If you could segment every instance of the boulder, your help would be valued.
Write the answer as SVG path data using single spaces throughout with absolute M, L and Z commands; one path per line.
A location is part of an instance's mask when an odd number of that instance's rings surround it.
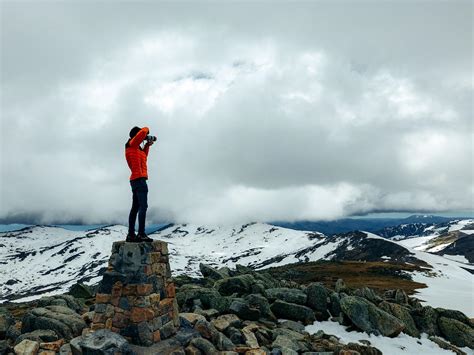
M 233 343 L 227 336 L 222 333 L 218 331 L 213 333 L 212 338 L 212 342 L 218 350 L 223 351 L 231 351 L 236 347 Z
M 367 287 L 363 287 L 363 288 L 355 290 L 354 293 L 355 296 L 358 296 L 366 299 L 373 303 L 377 304 L 383 300 L 381 297 L 376 294 L 374 290 Z
M 315 321 L 315 317 L 314 313 L 311 308 L 298 304 L 291 303 L 279 300 L 276 300 L 271 306 L 272 311 L 276 317 L 298 321 L 302 321 L 305 325 L 313 323 Z
M 417 328 L 420 332 L 425 333 L 429 335 L 436 336 L 441 334 L 438 327 L 438 320 L 439 316 L 436 310 L 430 306 L 426 306 L 419 309 L 416 309 L 411 312 L 411 314 L 415 322 Z
M 335 292 L 332 292 L 329 296 L 329 305 L 328 309 L 330 313 L 333 317 L 339 317 L 341 313 L 340 298 L 339 294 Z
M 455 310 L 439 308 L 436 308 L 436 312 L 438 313 L 439 317 L 442 317 L 454 319 L 466 324 L 472 327 L 474 326 L 474 322 L 473 322 L 463 313 L 459 311 Z
M 0 310 L 0 340 L 4 340 L 6 337 L 6 335 L 8 328 L 14 324 L 14 318 L 6 308 L 1 307 Z
M 26 339 L 34 341 L 41 343 L 42 342 L 51 342 L 55 341 L 59 339 L 58 335 L 53 331 L 48 329 L 39 329 L 34 331 L 21 334 L 16 340 L 15 344 L 17 344 Z
M 464 347 L 466 346 L 474 350 L 474 329 L 462 322 L 455 319 L 450 318 L 440 317 L 438 320 L 438 325 L 442 335 L 450 342 L 455 345 L 460 347 Z
M 252 286 L 256 281 L 252 275 L 248 274 L 243 274 L 245 275 L 240 275 L 232 277 L 225 278 L 217 281 L 214 285 L 215 289 L 222 295 L 231 295 L 235 293 L 239 295 L 249 294 L 252 290 Z
M 224 334 L 235 344 L 244 344 L 245 342 L 242 332 L 238 329 L 232 326 L 230 326 L 225 329 Z
M 307 301 L 307 296 L 302 290 L 298 289 L 290 288 L 281 287 L 268 289 L 265 292 L 267 299 L 272 302 L 276 300 L 281 300 L 286 302 L 300 304 L 305 305 Z
M 195 338 L 190 341 L 190 345 L 200 350 L 203 354 L 208 355 L 217 355 L 218 353 L 217 349 L 215 347 L 209 340 L 202 338 Z
M 351 321 L 356 327 L 368 333 L 372 333 L 377 335 L 382 334 L 383 336 L 394 337 L 404 330 L 405 326 L 401 321 L 392 315 L 382 310 L 364 298 L 356 296 L 347 296 L 341 299 L 341 307 L 342 311 Z
M 398 289 L 395 292 L 394 298 L 396 303 L 401 304 L 408 304 L 408 297 L 404 290 Z
M 78 343 L 84 355 L 110 355 L 114 354 L 118 352 L 124 355 L 127 354 L 132 354 L 127 340 L 120 335 L 116 333 L 106 329 L 101 329 L 90 333 L 82 337 L 82 338 Z
M 27 339 L 25 339 L 14 347 L 14 350 L 15 354 L 20 355 L 36 355 L 39 349 L 39 344 L 38 342 Z
M 454 352 L 457 355 L 465 355 L 467 354 L 463 351 L 462 351 L 453 345 L 446 341 L 438 337 L 434 336 L 429 336 L 428 339 L 437 344 L 440 348 Z
M 340 293 L 340 292 L 344 292 L 348 289 L 347 288 L 343 280 L 342 279 L 338 279 L 335 284 L 335 292 Z
M 193 326 L 198 320 L 206 320 L 206 318 L 202 315 L 195 313 L 179 313 L 179 317 L 182 318 L 183 318 Z
M 183 285 L 180 289 L 176 294 L 176 299 L 180 307 L 183 311 L 187 307 L 188 309 L 192 307 L 194 301 L 199 300 L 204 308 L 212 308 L 216 309 L 220 312 L 225 311 L 229 305 L 229 300 L 221 295 L 216 289 L 200 287 L 195 285 Z
M 85 307 L 83 302 L 77 299 L 70 295 L 55 295 L 57 296 L 43 297 L 38 300 L 37 307 L 43 308 L 49 306 L 60 306 L 72 309 L 77 313 L 81 314 Z
M 404 323 L 405 327 L 403 332 L 413 337 L 420 338 L 420 333 L 416 326 L 414 321 L 410 313 L 409 309 L 399 304 L 395 303 L 385 302 L 386 301 L 379 303 L 379 307 L 383 310 L 391 314 L 397 318 Z
M 94 297 L 94 293 L 91 287 L 84 284 L 80 282 L 78 282 L 71 286 L 68 293 L 75 298 L 88 299 L 92 298 Z
M 328 293 L 327 289 L 323 285 L 319 283 L 312 283 L 306 287 L 305 293 L 307 294 L 307 300 L 306 305 L 313 309 L 315 312 L 316 318 L 320 321 L 329 319 L 328 306 L 327 308 Z
M 290 320 L 286 320 L 280 323 L 279 322 L 279 327 L 293 330 L 301 333 L 305 331 L 305 326 L 300 322 Z
M 230 313 L 236 314 L 239 318 L 247 320 L 258 320 L 261 314 L 259 309 L 255 307 L 250 307 L 249 302 L 242 298 L 235 298 L 231 303 L 227 311 Z
M 201 263 L 200 262 L 199 267 L 199 268 L 203 277 L 207 277 L 212 279 L 215 280 L 219 280 L 229 276 L 224 273 L 223 273 L 207 264 Z
M 25 314 L 22 321 L 22 333 L 25 333 L 40 329 L 48 330 L 52 330 L 61 338 L 69 340 L 81 334 L 82 330 L 86 327 L 86 324 L 79 314 L 68 308 L 61 306 L 49 306 L 45 307 L 35 308 Z
M 250 308 L 254 309 L 258 309 L 259 313 L 260 311 L 260 316 L 264 318 L 269 320 L 276 321 L 276 318 L 272 312 L 268 301 L 267 298 L 260 294 L 252 294 L 245 296 L 244 299 L 248 304 Z
M 219 316 L 211 321 L 211 324 L 215 326 L 215 328 L 221 332 L 222 332 L 230 326 L 238 327 L 241 323 L 241 321 L 237 315 L 233 314 L 224 314 Z

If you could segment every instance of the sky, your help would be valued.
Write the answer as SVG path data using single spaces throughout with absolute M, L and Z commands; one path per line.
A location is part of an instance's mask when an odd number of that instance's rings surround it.
M 148 223 L 173 222 L 181 223 L 228 224 L 261 221 L 327 220 L 376 212 L 437 212 L 472 211 L 474 194 L 473 64 L 473 4 L 469 1 L 311 1 L 212 2 L 0 1 L 1 134 L 0 153 L 0 223 L 127 223 L 132 198 L 129 180 L 130 172 L 124 157 L 124 145 L 133 126 L 147 126 L 159 140 L 151 147 L 148 159 Z

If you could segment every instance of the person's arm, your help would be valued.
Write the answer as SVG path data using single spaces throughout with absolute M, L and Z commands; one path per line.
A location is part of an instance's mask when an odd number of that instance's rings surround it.
M 149 144 L 148 141 L 145 145 L 143 150 L 148 157 L 149 149 L 149 148 L 151 144 Z
M 148 127 L 144 127 L 130 140 L 129 145 L 129 146 L 134 148 L 138 148 L 141 143 L 149 133 L 149 129 Z

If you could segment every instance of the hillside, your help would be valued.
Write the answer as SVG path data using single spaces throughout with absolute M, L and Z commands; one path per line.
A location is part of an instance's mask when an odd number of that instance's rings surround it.
M 168 242 L 171 254 L 170 261 L 174 275 L 200 276 L 199 266 L 201 262 L 218 267 L 225 266 L 232 267 L 239 264 L 259 269 L 319 260 L 334 261 L 362 261 L 384 263 L 397 263 L 401 265 L 418 265 L 418 268 L 404 272 L 416 281 L 429 287 L 418 290 L 420 298 L 433 305 L 457 308 L 468 314 L 474 314 L 470 300 L 472 291 L 465 280 L 473 280 L 470 265 L 410 248 L 401 242 L 388 240 L 367 232 L 354 232 L 331 236 L 326 236 L 320 233 L 299 231 L 256 223 L 231 227 L 174 225 L 150 235 L 155 239 L 161 239 Z M 65 292 L 71 285 L 79 281 L 91 284 L 97 283 L 106 265 L 112 243 L 123 239 L 126 233 L 126 226 L 114 225 L 85 232 L 65 230 L 61 228 L 42 226 L 29 227 L 19 231 L 0 234 L 2 268 L 0 272 L 0 292 L 2 300 L 27 300 L 37 298 L 41 295 Z M 455 299 L 451 294 L 452 290 L 457 290 Z

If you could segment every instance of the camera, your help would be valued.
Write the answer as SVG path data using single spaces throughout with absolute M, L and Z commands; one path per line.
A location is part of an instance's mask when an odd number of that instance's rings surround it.
M 149 142 L 154 142 L 158 139 L 157 138 L 156 136 L 147 135 L 145 138 L 146 141 Z

